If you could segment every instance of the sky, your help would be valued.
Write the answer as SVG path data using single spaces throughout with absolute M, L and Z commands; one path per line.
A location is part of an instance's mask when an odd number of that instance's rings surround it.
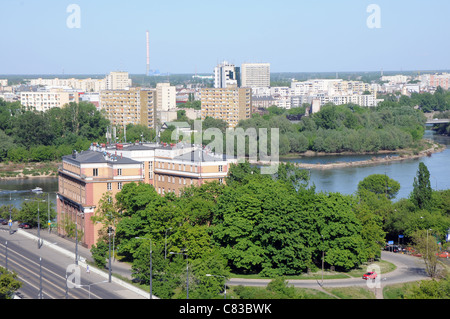
M 0 0 L 0 74 L 105 74 L 119 69 L 134 74 L 144 74 L 146 70 L 146 30 L 150 35 L 150 68 L 164 73 L 179 74 L 188 73 L 211 74 L 218 63 L 225 60 L 239 66 L 245 62 L 270 62 L 272 72 L 330 72 L 443 70 L 450 69 L 449 61 L 450 43 L 449 39 L 450 21 L 447 16 L 450 11 L 450 0 L 440 0 L 265 0 L 177 0 L 165 1 L 143 0 Z

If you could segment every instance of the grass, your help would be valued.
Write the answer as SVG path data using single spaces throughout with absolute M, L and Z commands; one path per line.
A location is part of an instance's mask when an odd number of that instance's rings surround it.
M 324 288 L 326 291 L 336 296 L 341 299 L 375 299 L 375 296 L 373 292 L 368 290 L 367 288 L 359 287 L 344 287 L 342 288 Z

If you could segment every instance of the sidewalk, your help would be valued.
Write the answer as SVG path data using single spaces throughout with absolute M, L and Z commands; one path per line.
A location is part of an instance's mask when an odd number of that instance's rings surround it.
M 75 254 L 75 241 L 71 239 L 62 237 L 55 233 L 55 231 L 49 233 L 47 229 L 40 229 L 40 237 L 44 240 L 50 243 L 57 243 L 57 246 Z M 111 262 L 112 273 L 119 275 L 130 280 L 132 280 L 131 274 L 132 272 L 130 264 L 118 261 L 113 259 L 112 257 Z M 78 254 L 81 258 L 93 263 L 94 261 L 91 255 L 90 249 L 84 247 L 78 242 Z M 32 234 L 37 237 L 37 228 L 29 229 L 22 231 Z M 106 267 L 103 271 L 108 272 L 108 261 Z M 17 230 L 17 226 L 13 225 L 13 230 Z M 111 245 L 111 254 L 113 248 Z

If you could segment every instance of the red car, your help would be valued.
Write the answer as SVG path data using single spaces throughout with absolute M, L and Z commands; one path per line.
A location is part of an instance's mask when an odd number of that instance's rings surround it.
M 365 280 L 372 279 L 372 280 L 376 279 L 377 275 L 377 273 L 375 272 L 368 272 L 364 274 L 362 278 L 363 279 Z
M 450 254 L 449 253 L 445 251 L 446 252 L 437 253 L 437 256 L 443 258 L 449 258 Z
M 19 228 L 28 229 L 32 228 L 31 224 L 27 223 L 22 223 L 18 225 Z

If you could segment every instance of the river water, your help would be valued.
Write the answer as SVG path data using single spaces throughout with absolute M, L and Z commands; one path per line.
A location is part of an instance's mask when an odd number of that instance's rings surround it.
M 384 174 L 400 183 L 401 187 L 396 199 L 407 198 L 413 189 L 413 182 L 418 170 L 419 163 L 422 162 L 429 168 L 432 188 L 439 190 L 450 189 L 450 137 L 439 136 L 435 135 L 433 131 L 427 130 L 424 138 L 432 139 L 439 143 L 447 146 L 446 150 L 434 154 L 430 157 L 378 164 L 370 166 L 350 167 L 323 170 L 319 169 L 311 169 L 311 183 L 314 183 L 318 192 L 339 192 L 345 194 L 352 194 L 356 192 L 358 183 L 366 177 L 372 174 Z M 56 201 L 56 193 L 58 189 L 58 183 L 57 178 L 33 178 L 29 179 L 7 180 L 0 180 L 0 206 L 11 204 L 18 208 L 25 199 L 32 199 L 36 196 L 31 190 L 38 186 L 43 189 L 45 199 L 49 198 L 54 208 Z M 315 163 L 326 163 L 350 161 L 357 161 L 370 159 L 374 156 L 372 155 L 336 156 L 332 156 L 292 159 L 288 161 Z
M 339 192 L 345 194 L 352 194 L 356 192 L 358 183 L 366 177 L 372 174 L 384 174 L 400 183 L 401 187 L 396 199 L 404 198 L 408 198 L 413 188 L 414 177 L 416 177 L 420 161 L 424 163 L 430 172 L 430 180 L 432 188 L 436 190 L 450 189 L 450 137 L 435 135 L 433 131 L 427 129 L 424 138 L 431 139 L 448 147 L 442 152 L 432 154 L 431 157 L 423 157 L 419 159 L 413 159 L 376 164 L 369 166 L 337 168 L 335 169 L 311 169 L 311 183 L 314 183 L 318 192 Z M 338 156 L 315 157 L 311 159 L 304 158 L 288 160 L 293 162 L 316 163 L 329 163 L 371 159 L 373 155 Z

